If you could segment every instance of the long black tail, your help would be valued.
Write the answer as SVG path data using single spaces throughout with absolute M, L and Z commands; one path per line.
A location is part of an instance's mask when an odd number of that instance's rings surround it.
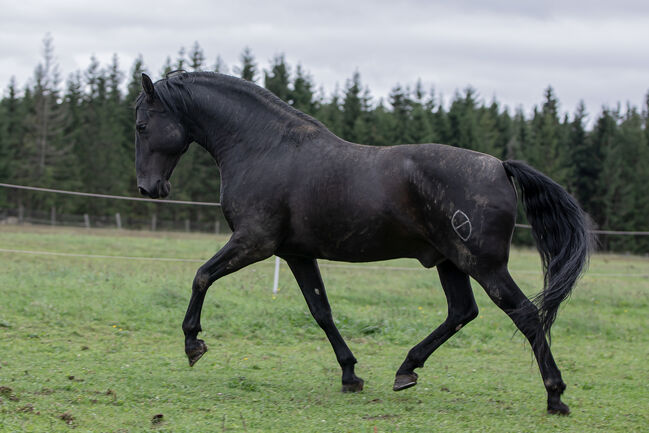
M 559 306 L 570 294 L 576 282 L 587 266 L 593 240 L 590 230 L 590 220 L 572 196 L 553 180 L 529 166 L 519 161 L 504 161 L 503 165 L 507 173 L 517 181 L 522 192 L 523 202 L 527 217 L 532 227 L 532 232 L 542 259 L 544 274 L 544 287 L 542 292 L 535 296 L 533 300 L 539 310 L 539 314 L 544 332 L 549 336 L 551 327 L 556 317 Z

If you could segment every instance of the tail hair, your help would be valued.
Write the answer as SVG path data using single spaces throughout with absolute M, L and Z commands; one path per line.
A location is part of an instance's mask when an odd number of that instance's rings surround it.
M 509 160 L 502 163 L 506 172 L 517 181 L 522 193 L 522 200 L 537 248 L 541 256 L 544 273 L 544 288 L 532 300 L 536 306 L 544 333 L 550 338 L 550 329 L 556 318 L 559 306 L 569 296 L 577 281 L 587 267 L 590 254 L 596 241 L 592 233 L 590 219 L 577 202 L 564 188 L 545 175 L 522 162 Z

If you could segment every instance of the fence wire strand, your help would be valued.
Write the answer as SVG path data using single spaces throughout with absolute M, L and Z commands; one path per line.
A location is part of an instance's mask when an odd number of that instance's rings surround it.
M 221 207 L 221 202 L 212 202 L 190 201 L 178 200 L 156 199 L 102 194 L 63 190 L 47 188 L 20 185 L 4 183 L 0 183 L 0 187 L 36 191 L 88 197 L 111 199 L 146 202 L 191 205 L 206 206 Z M 613 235 L 644 236 L 649 236 L 649 231 L 630 231 L 608 230 L 591 230 L 591 232 L 596 234 Z M 526 224 L 514 224 L 518 228 L 531 229 L 531 226 Z
M 45 192 L 55 193 L 69 195 L 89 197 L 111 199 L 159 203 L 190 205 L 209 206 L 218 207 L 222 205 L 218 202 L 210 202 L 190 201 L 178 200 L 156 199 L 136 197 L 109 195 L 105 194 L 89 193 L 54 189 L 19 185 L 3 183 L 0 183 L 0 187 Z

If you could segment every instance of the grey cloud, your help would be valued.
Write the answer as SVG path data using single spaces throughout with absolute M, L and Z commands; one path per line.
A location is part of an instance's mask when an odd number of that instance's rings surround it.
M 16 75 L 19 83 L 25 83 L 40 59 L 41 40 L 48 30 L 52 33 L 62 72 L 66 74 L 86 66 L 93 53 L 106 62 L 117 52 L 125 71 L 140 52 L 150 71 L 155 75 L 168 55 L 174 58 L 180 46 L 188 47 L 198 40 L 211 64 L 219 53 L 229 66 L 236 64 L 243 46 L 249 46 L 264 68 L 273 55 L 284 52 L 292 65 L 300 62 L 329 93 L 358 70 L 375 97 L 385 96 L 396 82 L 412 85 L 418 77 L 449 97 L 457 90 L 473 84 L 487 100 L 494 95 L 511 107 L 523 103 L 527 108 L 540 101 L 543 88 L 549 84 L 554 85 L 567 109 L 571 110 L 580 98 L 584 98 L 592 110 L 609 101 L 640 101 L 649 84 L 646 79 L 649 62 L 645 46 L 649 33 L 649 3 L 624 1 L 614 3 L 597 0 L 585 3 L 573 1 L 553 2 L 459 0 L 454 2 L 408 1 L 333 1 L 318 3 L 291 0 L 232 2 L 178 2 L 164 3 L 149 1 L 78 4 L 61 0 L 55 3 L 24 1 L 4 5 L 0 21 L 0 86 L 5 87 L 11 75 Z

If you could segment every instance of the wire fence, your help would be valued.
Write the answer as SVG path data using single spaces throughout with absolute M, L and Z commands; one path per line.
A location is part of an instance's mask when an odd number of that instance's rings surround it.
M 220 206 L 220 203 L 215 202 L 188 201 L 178 200 L 156 199 L 137 197 L 122 196 L 83 192 L 63 190 L 29 186 L 19 185 L 4 183 L 0 183 L 0 187 L 15 189 L 54 193 L 77 196 L 101 198 L 133 201 L 158 203 L 179 204 L 205 206 Z
M 222 229 L 230 232 L 221 212 L 219 217 L 210 223 L 191 221 L 187 219 L 183 221 L 158 219 L 155 213 L 148 219 L 130 217 L 122 218 L 121 214 L 117 213 L 113 216 L 97 216 L 69 214 L 57 214 L 54 206 L 50 213 L 31 210 L 27 216 L 23 209 L 0 209 L 0 224 L 23 224 L 56 225 L 92 228 L 114 227 L 119 228 L 160 230 L 171 231 L 197 231 L 222 233 Z M 220 203 L 214 202 L 198 202 L 174 200 L 162 200 L 79 192 L 1 183 L 0 187 L 50 193 L 119 200 L 124 200 L 174 204 L 220 207 Z M 37 251 L 0 248 L 0 252 L 5 253 L 107 259 L 198 263 L 203 260 L 184 258 L 166 258 L 131 256 L 119 256 L 69 253 L 50 251 Z M 378 268 L 384 270 L 415 271 L 419 268 L 380 266 L 321 263 L 322 267 L 374 270 Z M 649 231 L 632 231 L 594 230 L 594 233 L 606 235 L 645 236 L 649 235 Z M 649 274 L 604 274 L 596 276 L 607 278 L 632 277 L 649 278 Z M 273 293 L 277 293 L 280 260 L 276 257 Z M 517 228 L 531 229 L 531 225 L 515 224 Z
M 101 215 L 61 213 L 53 205 L 49 212 L 41 209 L 26 209 L 21 206 L 17 208 L 0 208 L 0 224 L 37 225 L 45 225 L 70 227 L 130 229 L 134 230 L 202 232 L 215 233 L 230 233 L 229 227 L 220 209 L 220 203 L 214 202 L 156 199 L 82 192 L 20 185 L 5 183 L 0 183 L 0 187 L 9 189 L 30 191 L 100 199 L 121 200 L 162 204 L 185 205 L 218 208 L 212 219 L 207 221 L 203 220 L 184 218 L 178 219 L 162 218 L 154 211 L 149 218 L 144 218 L 139 214 L 135 216 L 119 212 L 111 215 Z
M 160 218 L 157 213 L 153 213 L 150 218 L 136 217 L 120 213 L 109 215 L 70 214 L 56 212 L 55 208 L 49 212 L 36 210 L 26 211 L 20 208 L 0 208 L 0 225 L 43 225 L 67 227 L 92 228 L 111 228 L 137 230 L 198 232 L 224 234 L 230 234 L 229 227 L 222 213 L 218 212 L 213 220 L 207 221 L 192 220 L 188 218 L 184 219 L 170 219 Z
M 17 209 L 0 209 L 0 223 L 10 224 L 15 223 L 42 224 L 87 227 L 111 227 L 124 228 L 126 224 L 130 229 L 142 229 L 178 231 L 194 231 L 222 233 L 222 228 L 229 232 L 223 216 L 210 223 L 187 220 L 180 221 L 174 220 L 158 220 L 155 213 L 150 220 L 134 217 L 123 219 L 121 213 L 116 213 L 114 218 L 110 216 L 97 216 L 69 214 L 57 214 L 53 207 L 49 215 L 41 211 L 30 211 L 30 216 L 25 216 L 23 208 Z M 177 200 L 155 199 L 82 192 L 20 185 L 5 183 L 0 183 L 0 187 L 13 189 L 107 199 L 159 203 L 216 207 L 222 206 L 219 202 L 210 202 Z M 632 236 L 649 236 L 649 231 L 594 230 L 593 230 L 592 232 L 599 235 Z M 517 228 L 531 229 L 531 225 L 523 224 L 515 224 Z

